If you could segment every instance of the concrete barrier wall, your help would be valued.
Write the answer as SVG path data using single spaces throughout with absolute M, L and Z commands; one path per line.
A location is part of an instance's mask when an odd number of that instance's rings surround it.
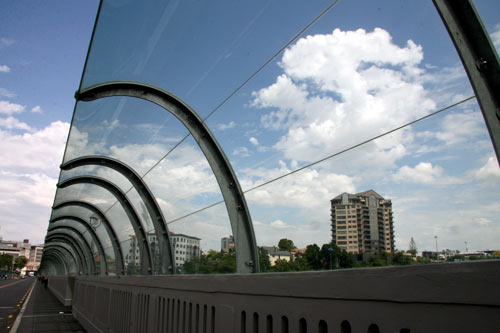
M 108 277 L 82 276 L 76 277 L 73 302 L 73 314 L 89 332 L 185 332 L 202 333 L 238 332 L 243 333 L 266 332 L 485 332 L 500 331 L 500 261 L 492 261 L 341 270 L 335 271 L 239 275 L 120 276 Z

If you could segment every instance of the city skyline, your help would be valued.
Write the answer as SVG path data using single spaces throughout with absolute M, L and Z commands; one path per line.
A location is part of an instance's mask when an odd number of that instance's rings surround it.
M 471 96 L 472 92 L 458 58 L 432 4 L 405 4 L 398 8 L 377 7 L 371 3 L 358 13 L 356 5 L 341 2 L 266 67 L 262 72 L 207 121 L 231 162 L 244 191 L 396 127 Z M 434 236 L 438 235 L 440 248 L 463 249 L 467 240 L 469 249 L 495 248 L 500 234 L 498 206 L 500 174 L 477 103 L 473 100 L 423 122 L 402 130 L 248 193 L 246 197 L 253 219 L 258 244 L 276 243 L 279 238 L 293 239 L 299 245 L 329 242 L 330 200 L 342 192 L 354 193 L 371 188 L 393 202 L 396 249 L 406 250 L 412 236 L 420 251 L 434 248 Z M 42 242 L 45 235 L 74 103 L 73 94 L 78 88 L 98 1 L 43 6 L 9 3 L 0 16 L 0 131 L 3 143 L 1 173 L 2 231 L 4 239 L 27 238 Z M 170 159 L 171 169 L 158 167 L 149 180 L 165 175 L 173 180 L 163 189 L 152 186 L 169 221 L 218 201 L 220 194 L 210 169 L 192 140 L 187 140 Z M 228 45 L 214 45 L 208 50 L 201 77 L 194 70 L 179 91 L 204 116 L 214 107 L 202 98 L 212 92 L 210 87 L 217 86 L 225 93 L 233 89 L 221 73 L 235 72 L 245 79 L 259 64 L 232 68 L 248 58 L 241 56 L 242 40 L 253 46 L 262 45 L 262 53 L 270 55 L 276 50 L 259 40 L 246 39 L 253 30 L 268 29 L 286 41 L 297 31 L 279 30 L 269 22 L 261 27 L 253 24 L 265 18 L 266 6 L 253 17 L 245 17 L 249 26 Z M 202 237 L 202 248 L 217 248 L 222 236 L 231 234 L 224 206 L 220 205 L 170 225 L 177 232 Z M 500 22 L 494 15 L 500 4 L 475 1 L 497 49 L 500 44 Z M 106 149 L 116 148 L 113 156 L 124 156 L 132 146 L 111 142 Z M 154 151 L 162 145 L 159 141 L 141 148 Z M 107 122 L 119 131 L 122 124 Z M 179 138 L 176 133 L 166 139 L 174 141 Z M 191 45 L 181 44 L 181 50 Z

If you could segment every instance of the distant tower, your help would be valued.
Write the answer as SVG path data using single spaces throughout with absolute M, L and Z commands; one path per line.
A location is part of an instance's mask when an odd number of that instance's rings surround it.
M 392 208 L 392 204 L 390 200 L 385 199 L 373 190 L 354 194 L 343 193 L 331 200 L 331 221 L 332 241 L 340 248 L 354 254 L 361 253 L 372 253 L 384 251 L 389 252 L 394 252 L 394 238 Z

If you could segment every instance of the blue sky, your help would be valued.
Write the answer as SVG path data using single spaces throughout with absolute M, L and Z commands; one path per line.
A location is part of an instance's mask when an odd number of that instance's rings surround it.
M 473 95 L 453 46 L 431 2 L 342 1 L 241 89 L 207 120 L 237 173 L 244 190 Z M 497 248 L 500 234 L 499 203 L 500 172 L 477 103 L 473 100 L 432 118 L 247 194 L 259 246 L 276 244 L 281 237 L 292 238 L 298 246 L 329 241 L 329 200 L 343 191 L 353 193 L 373 189 L 393 202 L 397 248 L 406 249 L 412 236 L 420 250 L 435 248 L 434 236 L 438 235 L 440 247 L 463 250 L 465 240 L 471 249 Z M 98 1 L 50 2 L 46 4 L 10 1 L 0 15 L 0 132 L 2 139 L 0 207 L 3 218 L 1 225 L 4 239 L 29 239 L 39 243 L 44 237 L 74 105 L 73 94 L 78 88 L 97 9 Z M 190 2 L 167 2 L 156 8 L 142 5 L 132 11 L 130 2 L 109 1 L 104 5 L 83 87 L 105 80 L 143 80 L 175 93 L 204 117 L 329 2 L 320 1 L 309 4 L 292 0 L 284 10 L 281 2 L 256 2 L 244 9 L 234 5 L 192 7 Z M 187 132 L 173 117 L 144 102 L 119 98 L 79 104 L 66 160 L 84 152 L 116 156 L 144 172 Z M 220 199 L 215 180 L 195 141 L 188 139 L 146 177 L 169 221 Z M 217 248 L 220 238 L 230 233 L 225 208 L 221 205 L 172 224 L 170 229 L 201 237 L 203 249 Z M 496 1 L 477 1 L 478 8 L 497 48 L 500 44 L 499 5 Z M 112 200 L 101 193 L 97 196 L 104 208 Z

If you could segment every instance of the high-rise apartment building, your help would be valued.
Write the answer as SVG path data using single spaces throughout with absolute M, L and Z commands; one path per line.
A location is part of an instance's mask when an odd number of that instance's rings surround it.
M 368 191 L 355 194 L 342 193 L 331 200 L 331 221 L 332 241 L 340 248 L 354 254 L 363 253 L 373 253 L 383 251 L 390 252 L 394 252 L 394 238 L 392 208 L 392 204 L 390 200 L 385 199 L 373 190 Z

